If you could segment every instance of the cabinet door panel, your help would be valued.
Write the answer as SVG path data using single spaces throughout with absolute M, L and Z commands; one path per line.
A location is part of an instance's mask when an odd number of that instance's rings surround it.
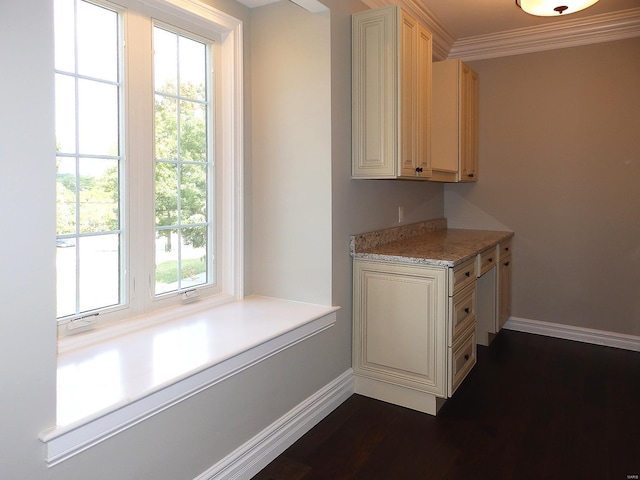
M 511 315 L 511 294 L 512 274 L 511 257 L 510 255 L 505 258 L 501 259 L 499 268 L 498 293 L 498 301 L 499 309 L 497 331 L 500 330 Z
M 479 79 L 477 73 L 472 70 L 466 65 L 462 63 L 461 100 L 461 135 L 460 142 L 461 156 L 460 181 L 477 181 L 478 133 L 478 87 Z
M 411 267 L 371 262 L 354 262 L 354 371 L 358 374 L 400 385 L 409 386 L 426 392 L 444 395 L 446 391 L 445 372 L 446 368 L 445 289 L 444 269 Z
M 368 340 L 365 348 L 364 362 L 373 365 L 382 365 L 386 368 L 430 378 L 434 377 L 434 362 L 430 360 L 429 343 L 435 334 L 433 322 L 427 320 L 434 308 L 433 304 L 433 279 L 392 274 L 379 274 L 371 273 L 366 276 L 366 320 L 363 326 Z
M 415 129 L 417 105 L 417 44 L 418 26 L 417 21 L 402 11 L 401 35 L 400 80 L 400 134 L 401 140 L 400 159 L 401 175 L 411 177 L 416 175 L 417 158 L 416 145 L 416 134 Z
M 416 166 L 419 167 L 419 177 L 431 177 L 431 109 L 432 49 L 432 35 L 428 30 L 420 25 L 418 25 L 417 64 L 417 95 L 416 102 L 417 106 L 416 117 Z
M 397 42 L 397 28 L 396 9 L 389 8 L 369 11 L 365 14 L 353 16 L 352 61 L 352 78 L 353 122 L 352 126 L 353 144 L 352 175 L 357 178 L 396 178 L 396 164 L 395 159 L 397 147 L 396 131 L 397 127 L 396 111 L 397 91 L 397 74 L 395 70 Z

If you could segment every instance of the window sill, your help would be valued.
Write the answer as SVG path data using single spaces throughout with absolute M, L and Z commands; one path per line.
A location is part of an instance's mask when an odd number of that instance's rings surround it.
M 315 305 L 257 296 L 252 296 L 126 335 L 60 354 L 58 358 L 57 426 L 41 434 L 40 438 L 47 446 L 47 463 L 55 465 L 203 390 L 293 345 L 329 328 L 335 323 L 337 307 Z

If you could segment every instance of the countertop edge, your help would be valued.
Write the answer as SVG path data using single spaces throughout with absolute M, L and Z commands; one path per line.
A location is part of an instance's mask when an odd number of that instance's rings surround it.
M 400 263 L 449 267 L 453 267 L 471 259 L 478 254 L 494 247 L 507 240 L 511 239 L 515 234 L 511 231 L 482 230 L 472 229 L 445 229 L 437 228 L 430 232 L 421 232 L 414 235 L 401 235 L 394 240 L 368 246 L 359 251 L 355 240 L 359 235 L 351 235 L 350 254 L 354 259 Z M 422 249 L 428 251 L 423 255 L 413 254 L 413 252 L 407 252 L 406 243 L 418 238 L 423 239 L 427 245 L 433 236 L 434 250 L 445 250 L 442 239 L 438 238 L 438 233 L 442 234 L 443 230 L 458 233 L 468 233 L 470 238 L 494 234 L 491 239 L 477 239 L 467 248 L 456 245 L 459 251 L 449 251 L 445 254 L 433 255 L 428 248 Z M 393 253 L 393 247 L 396 243 L 402 253 Z M 384 250 L 384 252 L 376 252 L 375 249 Z M 365 235 L 375 235 L 376 231 Z

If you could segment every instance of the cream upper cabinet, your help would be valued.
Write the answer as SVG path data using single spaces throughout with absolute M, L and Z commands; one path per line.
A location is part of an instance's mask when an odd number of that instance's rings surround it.
M 396 5 L 354 14 L 352 21 L 352 133 L 353 137 L 352 158 L 352 177 L 366 179 L 402 178 L 407 179 L 428 179 L 431 175 L 430 153 L 431 135 L 431 98 L 432 34 L 416 20 Z
M 478 180 L 478 92 L 479 78 L 477 73 L 459 59 L 453 59 L 433 63 L 432 131 L 432 180 L 446 182 L 473 182 Z

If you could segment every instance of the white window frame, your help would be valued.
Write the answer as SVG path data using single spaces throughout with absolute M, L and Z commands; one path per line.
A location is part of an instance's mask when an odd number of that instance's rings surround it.
M 124 181 L 127 205 L 125 209 L 125 258 L 127 282 L 123 304 L 85 322 L 87 327 L 71 328 L 73 322 L 62 321 L 57 324 L 60 337 L 101 326 L 106 327 L 78 336 L 69 336 L 64 339 L 65 348 L 73 348 L 86 343 L 91 343 L 166 320 L 186 315 L 195 310 L 243 298 L 244 245 L 243 166 L 244 157 L 243 112 L 243 30 L 241 21 L 196 0 L 112 0 L 108 2 L 96 2 L 123 12 L 125 40 L 135 33 L 132 27 L 137 18 L 150 19 L 148 35 L 151 41 L 153 25 L 165 26 L 174 25 L 178 33 L 187 32 L 215 41 L 213 104 L 215 179 L 215 244 L 216 286 L 201 288 L 204 293 L 198 302 L 183 306 L 184 298 L 180 294 L 155 296 L 153 290 L 153 255 L 148 246 L 153 244 L 154 224 L 142 225 L 130 205 L 135 205 L 153 212 L 154 205 L 152 180 L 133 186 L 131 182 L 153 174 L 153 153 L 143 152 L 150 160 L 146 167 L 127 160 L 140 153 L 131 150 L 131 142 L 127 142 Z M 125 97 L 124 112 L 129 108 L 131 80 L 140 66 L 135 64 L 135 55 L 126 51 L 124 70 Z M 141 133 L 133 131 L 136 126 L 129 122 L 125 124 L 126 137 Z M 148 107 L 153 111 L 153 85 L 149 85 Z M 132 278 L 131 271 L 148 273 L 149 279 Z M 140 255 L 145 245 L 149 255 Z M 143 132 L 152 142 L 151 132 Z M 132 245 L 132 238 L 145 240 L 134 240 L 140 245 Z M 140 302 L 135 296 L 146 296 Z M 147 243 L 145 235 L 151 238 Z

